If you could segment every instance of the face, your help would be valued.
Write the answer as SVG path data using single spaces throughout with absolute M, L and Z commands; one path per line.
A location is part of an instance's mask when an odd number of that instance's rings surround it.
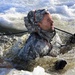
M 48 30 L 46 31 L 50 30 L 53 31 L 54 29 L 53 21 L 51 16 L 49 12 L 48 14 L 45 14 L 43 20 L 39 23 L 38 24 L 40 27 L 41 28 L 44 30 Z

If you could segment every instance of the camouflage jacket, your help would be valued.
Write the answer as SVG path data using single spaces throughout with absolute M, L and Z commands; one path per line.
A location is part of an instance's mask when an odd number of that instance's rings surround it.
M 18 55 L 20 59 L 22 59 L 26 61 L 32 60 L 38 57 L 42 57 L 43 56 L 48 55 L 52 47 L 52 45 L 46 41 L 46 40 L 42 38 L 36 33 L 32 33 L 29 37 L 24 47 L 20 50 L 19 55 Z
M 58 34 L 56 34 L 51 42 L 47 42 L 47 40 L 46 40 L 36 33 L 32 33 L 29 37 L 26 43 L 25 44 L 25 45 L 20 51 L 18 55 L 20 59 L 22 59 L 26 61 L 29 61 L 34 59 L 38 57 L 47 56 L 47 55 L 56 56 L 60 54 L 60 50 L 62 50 L 63 53 L 63 50 L 67 51 L 65 50 L 70 50 L 71 49 L 71 45 L 66 45 L 66 41 L 68 41 L 68 38 L 71 36 L 63 33 L 60 33 L 59 32 L 59 36 L 61 34 L 61 37 L 58 36 Z M 63 40 L 63 35 L 65 37 Z M 64 39 L 67 38 L 67 40 Z

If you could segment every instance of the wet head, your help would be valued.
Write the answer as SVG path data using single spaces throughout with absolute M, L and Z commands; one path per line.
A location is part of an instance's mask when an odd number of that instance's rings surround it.
M 44 30 L 45 30 L 49 31 L 47 30 L 53 31 L 54 29 L 53 21 L 50 13 L 46 13 L 48 14 L 45 14 L 41 22 L 38 23 L 38 24 L 40 27 L 41 28 Z

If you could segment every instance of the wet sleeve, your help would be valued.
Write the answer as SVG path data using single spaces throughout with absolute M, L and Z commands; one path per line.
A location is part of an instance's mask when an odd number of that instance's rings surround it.
M 65 33 L 61 33 L 60 38 L 61 36 L 62 42 L 62 43 L 60 47 L 60 53 L 64 53 L 63 54 L 71 50 L 72 50 L 73 46 L 75 46 L 75 45 L 69 42 L 70 40 L 70 38 L 72 35 Z
M 64 53 L 63 54 L 73 49 L 74 46 L 75 48 L 75 44 L 70 42 L 70 37 L 73 35 L 66 34 L 65 43 L 64 45 L 61 45 L 60 49 L 60 53 Z
M 63 53 L 63 54 L 67 52 L 72 49 L 72 48 L 74 45 L 70 43 L 68 45 L 67 41 L 68 43 L 70 36 L 71 38 L 71 35 L 66 33 L 60 32 L 58 32 L 55 36 L 53 40 L 54 41 L 53 44 L 53 53 L 54 51 L 56 55 L 56 52 L 58 54 Z
M 58 47 L 58 48 L 63 44 L 61 39 L 58 33 L 57 32 L 52 41 L 53 42 L 51 42 L 54 47 Z
M 46 43 L 41 37 L 40 39 L 40 36 L 35 35 L 31 35 L 27 41 L 27 42 L 24 47 L 20 50 L 19 57 L 19 58 L 24 60 L 27 61 L 35 59 L 35 58 L 47 55 L 50 50 L 50 48 L 48 44 L 47 45 L 47 41 Z
M 26 61 L 28 61 L 36 58 L 37 57 L 37 53 L 35 52 L 34 48 L 33 44 L 34 45 L 36 39 L 34 35 L 31 35 L 28 39 L 25 45 L 20 51 L 18 55 L 20 59 L 22 59 Z

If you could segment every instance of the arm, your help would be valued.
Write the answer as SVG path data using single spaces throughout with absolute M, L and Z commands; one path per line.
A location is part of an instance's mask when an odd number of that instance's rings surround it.
M 60 53 L 64 53 L 63 54 L 67 52 L 72 49 L 73 46 L 75 46 L 74 44 L 75 40 L 74 39 L 75 33 L 74 36 L 64 33 L 60 32 L 59 32 L 57 33 L 56 33 L 55 37 L 54 37 L 52 42 L 51 42 L 53 46 L 53 48 L 50 53 L 53 55 L 51 56 L 56 56 L 60 54 Z M 59 33 L 59 34 L 58 35 L 58 33 Z
M 74 45 L 75 47 L 75 34 L 74 34 L 70 36 L 68 40 L 67 40 L 65 45 L 61 45 L 60 52 L 61 53 L 65 53 L 72 49 L 73 47 Z
M 34 44 L 35 40 L 36 40 L 35 35 L 31 34 L 27 40 L 25 45 L 20 51 L 18 55 L 21 60 L 29 61 L 35 58 L 36 56 L 34 55 L 38 55 L 34 52 L 34 46 L 33 48 Z
M 25 45 L 20 51 L 19 55 L 18 55 L 20 59 L 22 59 L 26 61 L 34 60 L 35 58 L 40 57 L 47 55 L 50 50 L 50 48 L 46 41 L 42 39 L 39 35 L 36 34 L 32 34 L 28 39 Z

